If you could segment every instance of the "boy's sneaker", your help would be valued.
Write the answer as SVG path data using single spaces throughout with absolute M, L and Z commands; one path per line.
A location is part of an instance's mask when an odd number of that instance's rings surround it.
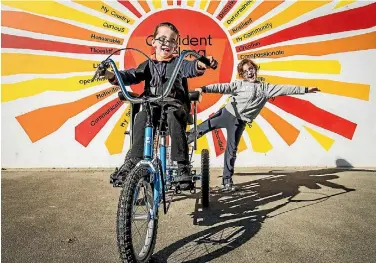
M 116 168 L 114 172 L 110 175 L 110 182 L 113 186 L 114 187 L 123 187 L 123 183 L 124 183 L 126 178 L 129 173 L 136 165 L 141 159 L 137 158 L 126 158 L 123 165 L 119 168 Z
M 188 165 L 178 164 L 178 167 L 177 176 L 175 176 L 174 181 L 179 182 L 181 190 L 188 190 L 190 187 L 192 183 L 191 166 L 192 165 Z

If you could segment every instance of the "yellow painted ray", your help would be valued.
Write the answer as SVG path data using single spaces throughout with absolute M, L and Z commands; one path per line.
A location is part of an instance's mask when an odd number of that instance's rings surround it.
M 188 0 L 187 3 L 187 5 L 193 7 L 195 3 L 195 0 Z
M 77 10 L 54 1 L 3 1 L 2 4 L 22 10 L 27 11 L 32 13 L 55 17 L 71 20 L 90 25 L 94 26 L 115 32 L 120 33 L 127 33 L 128 29 L 125 27 L 109 21 L 104 20 Z
M 235 25 L 238 20 L 252 7 L 255 2 L 256 1 L 250 0 L 246 0 L 248 1 L 243 1 L 239 4 L 237 9 L 235 11 L 231 13 L 223 24 L 226 28 L 231 27 L 229 26 Z
M 237 44 L 236 43 L 244 41 L 254 37 L 258 35 L 269 31 L 287 23 L 311 11 L 329 3 L 331 1 L 310 1 L 298 0 L 281 12 L 268 20 L 249 30 L 237 37 L 233 39 L 233 43 Z
M 64 73 L 92 71 L 94 74 L 96 68 L 100 61 L 94 61 L 61 57 L 30 54 L 6 53 L 2 53 L 2 76 L 6 76 L 16 74 L 49 74 Z
M 205 135 L 203 136 L 197 140 L 197 151 L 196 149 L 195 154 L 201 154 L 201 151 L 204 149 L 206 149 L 210 151 L 209 147 L 208 138 L 207 140 L 207 135 Z M 202 120 L 197 120 L 197 124 L 198 126 L 201 122 L 202 124 Z
M 311 135 L 323 148 L 327 151 L 331 148 L 334 142 L 334 139 L 331 138 L 310 128 L 306 126 L 303 126 Z
M 76 0 L 73 2 L 83 5 L 87 7 L 105 14 L 114 18 L 124 23 L 132 25 L 135 21 L 130 17 L 108 5 L 103 1 L 78 1 Z
M 201 0 L 200 3 L 200 8 L 201 10 L 205 10 L 205 8 L 207 4 L 209 1 L 210 0 Z
M 252 146 L 254 152 L 265 153 L 271 150 L 273 147 L 263 131 L 262 130 L 260 126 L 254 121 L 253 120 L 251 128 L 247 124 L 246 128 L 246 132 L 247 132 L 251 142 Z
M 273 76 L 263 75 L 259 75 L 260 79 L 267 82 L 287 85 L 308 86 L 318 87 L 322 92 L 348 97 L 364 100 L 369 100 L 370 89 L 370 85 L 364 84 L 353 83 L 349 83 L 337 81 L 318 79 L 307 79 L 289 78 Z
M 155 9 L 160 9 L 162 6 L 161 0 L 153 0 L 152 3 Z
M 105 145 L 107 149 L 111 156 L 112 155 L 122 153 L 125 139 L 125 133 L 127 130 L 130 120 L 130 109 L 129 105 L 128 105 L 113 128 L 111 132 L 107 138 L 105 142 Z
M 335 9 L 351 4 L 355 2 L 357 0 L 340 0 L 334 8 Z
M 259 63 L 261 70 L 278 71 L 291 71 L 309 73 L 332 74 L 340 74 L 341 70 L 341 65 L 339 61 L 335 60 L 292 60 L 288 61 L 273 61 L 269 62 Z
M 9 84 L 2 84 L 1 90 L 2 96 L 1 101 L 5 102 L 36 95 L 42 93 L 46 91 L 66 91 L 68 92 L 81 90 L 105 83 L 109 83 L 104 78 L 98 79 L 93 82 L 91 82 L 92 75 L 88 75 L 84 76 L 78 76 L 63 78 L 38 78 L 21 82 Z

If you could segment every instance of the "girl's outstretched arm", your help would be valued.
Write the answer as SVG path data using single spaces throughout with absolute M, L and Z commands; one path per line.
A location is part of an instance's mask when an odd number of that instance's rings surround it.
M 277 84 L 263 83 L 263 88 L 268 98 L 271 98 L 279 96 L 290 95 L 298 94 L 313 93 L 321 90 L 315 87 L 307 87 L 291 85 L 283 85 Z
M 202 92 L 207 93 L 213 93 L 230 94 L 234 94 L 237 88 L 237 82 L 232 82 L 230 83 L 221 83 L 208 85 L 200 88 Z

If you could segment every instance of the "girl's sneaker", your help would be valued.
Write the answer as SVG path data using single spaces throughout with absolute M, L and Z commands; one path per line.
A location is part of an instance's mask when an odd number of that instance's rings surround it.
M 230 183 L 223 185 L 222 183 L 221 188 L 224 193 L 225 192 L 233 192 L 239 190 L 239 188 L 233 184 L 231 183 Z

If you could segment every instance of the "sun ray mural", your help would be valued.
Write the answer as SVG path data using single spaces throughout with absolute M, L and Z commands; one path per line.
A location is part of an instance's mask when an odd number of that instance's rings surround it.
M 78 148 L 89 151 L 91 144 L 100 145 L 109 156 L 124 155 L 129 147 L 125 133 L 129 130 L 130 114 L 130 104 L 121 102 L 117 97 L 119 87 L 113 86 L 103 78 L 91 83 L 91 78 L 99 62 L 120 47 L 135 47 L 151 55 L 151 28 L 165 20 L 169 20 L 179 28 L 180 34 L 178 53 L 191 48 L 203 55 L 213 55 L 219 62 L 218 69 L 198 78 L 188 80 L 190 89 L 213 83 L 228 82 L 236 78 L 236 65 L 242 58 L 254 59 L 260 68 L 259 80 L 271 83 L 318 87 L 327 100 L 346 100 L 347 105 L 368 105 L 371 101 L 372 84 L 368 81 L 354 80 L 345 75 L 346 68 L 344 55 L 376 50 L 376 3 L 369 1 L 251 1 L 216 1 L 212 0 L 174 1 L 120 1 L 2 1 L 1 21 L 2 71 L 1 101 L 3 111 L 12 118 L 34 146 L 52 136 L 63 136 L 60 129 L 69 127 L 70 133 L 64 133 Z M 302 139 L 302 134 L 307 134 L 326 152 L 331 152 L 335 145 L 353 140 L 360 125 L 354 116 L 344 116 L 340 112 L 307 97 L 284 96 L 269 101 L 255 121 L 246 127 L 240 142 L 238 151 L 240 155 L 250 153 L 266 155 L 278 149 L 279 145 L 291 146 Z M 195 153 L 199 154 L 201 149 L 208 148 L 213 157 L 224 155 L 226 142 L 225 130 L 218 129 L 198 140 L 198 148 Z M 215 94 L 204 94 L 203 99 L 198 105 L 199 124 L 216 112 L 228 96 Z M 119 68 L 132 68 L 146 59 L 133 51 L 122 51 L 114 54 L 113 58 Z M 36 107 L 39 98 L 45 99 L 49 96 L 62 98 L 53 100 L 52 104 Z M 142 92 L 142 83 L 129 88 L 135 92 Z M 277 138 L 269 139 L 267 129 L 272 129 Z M 23 104 L 22 110 L 13 110 L 19 103 Z M 28 102 L 33 102 L 29 109 Z

